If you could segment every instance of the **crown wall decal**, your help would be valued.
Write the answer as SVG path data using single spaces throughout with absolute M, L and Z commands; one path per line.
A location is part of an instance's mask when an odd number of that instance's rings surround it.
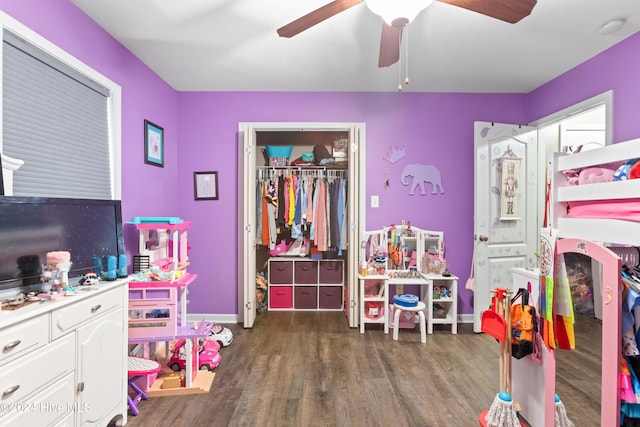
M 384 159 L 391 163 L 395 163 L 406 156 L 406 145 L 402 145 L 404 146 L 399 146 L 391 147 L 391 151 L 387 153 L 384 157 Z

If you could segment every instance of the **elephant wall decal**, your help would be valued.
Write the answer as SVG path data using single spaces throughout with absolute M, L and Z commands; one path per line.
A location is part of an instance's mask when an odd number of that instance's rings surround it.
M 404 186 L 409 185 L 408 177 L 413 177 L 413 179 L 410 190 L 409 195 L 414 195 L 417 187 L 419 186 L 421 191 L 420 195 L 425 195 L 425 182 L 430 182 L 432 185 L 432 190 L 431 194 L 444 194 L 444 189 L 442 185 L 441 174 L 438 168 L 433 165 L 415 164 L 409 164 L 404 167 L 401 177 L 401 181 Z

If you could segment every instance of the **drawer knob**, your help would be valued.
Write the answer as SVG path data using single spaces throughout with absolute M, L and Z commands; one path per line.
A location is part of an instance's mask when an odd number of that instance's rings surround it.
M 21 343 L 21 340 L 15 340 L 5 345 L 3 349 L 4 351 L 8 351 L 11 350 L 17 346 Z
M 10 387 L 7 389 L 2 393 L 2 397 L 3 399 L 10 396 L 20 388 L 20 385 L 15 385 L 11 387 Z
M 96 312 L 101 308 L 101 304 L 98 304 L 94 306 L 91 309 L 91 313 L 95 313 Z

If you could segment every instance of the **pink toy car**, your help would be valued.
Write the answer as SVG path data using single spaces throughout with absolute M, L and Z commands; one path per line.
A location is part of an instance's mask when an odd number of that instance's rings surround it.
M 216 341 L 208 340 L 202 340 L 198 346 L 198 360 L 199 364 L 198 368 L 201 370 L 212 370 L 216 368 L 221 361 L 221 357 L 219 353 L 220 346 Z M 185 339 L 179 339 L 174 346 L 173 353 L 169 360 L 168 365 L 172 370 L 177 372 L 186 368 L 186 360 Z

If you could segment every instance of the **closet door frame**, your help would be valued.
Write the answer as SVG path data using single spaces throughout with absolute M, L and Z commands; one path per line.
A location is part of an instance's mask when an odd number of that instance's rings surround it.
M 238 252 L 238 315 L 245 328 L 251 328 L 256 318 L 256 298 L 255 285 L 256 263 L 255 225 L 256 199 L 255 188 L 256 172 L 257 132 L 264 131 L 345 131 L 349 133 L 350 145 L 348 191 L 349 197 L 348 201 L 349 237 L 347 248 L 346 274 L 345 287 L 347 298 L 345 302 L 345 313 L 350 327 L 355 328 L 359 325 L 357 265 L 359 236 L 366 223 L 365 196 L 366 192 L 365 183 L 366 170 L 365 163 L 365 123 L 313 122 L 239 122 L 238 127 L 238 145 L 239 149 L 238 172 L 239 197 Z

